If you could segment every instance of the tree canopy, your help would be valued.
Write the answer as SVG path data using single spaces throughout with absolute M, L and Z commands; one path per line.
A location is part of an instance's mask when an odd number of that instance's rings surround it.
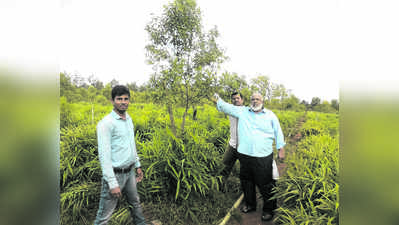
M 154 17 L 146 27 L 150 40 L 146 47 L 148 63 L 152 65 L 154 72 L 150 79 L 150 85 L 153 89 L 153 97 L 159 102 L 165 104 L 168 109 L 170 118 L 172 131 L 176 134 L 176 128 L 174 120 L 173 108 L 179 105 L 184 107 L 185 109 L 182 121 L 181 130 L 184 131 L 185 120 L 189 107 L 194 107 L 199 104 L 204 98 L 208 98 L 210 91 L 216 86 L 216 73 L 219 67 L 219 64 L 223 62 L 225 58 L 222 48 L 218 45 L 217 40 L 219 34 L 216 27 L 207 32 L 203 30 L 201 12 L 199 8 L 194 0 L 175 0 L 164 7 L 162 15 Z

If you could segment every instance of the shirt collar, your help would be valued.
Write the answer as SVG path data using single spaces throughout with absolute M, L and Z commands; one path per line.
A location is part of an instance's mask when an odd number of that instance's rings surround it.
M 111 116 L 115 119 L 117 119 L 118 120 L 123 118 L 113 110 L 112 109 Z M 130 118 L 128 113 L 126 113 L 126 119 L 129 119 Z

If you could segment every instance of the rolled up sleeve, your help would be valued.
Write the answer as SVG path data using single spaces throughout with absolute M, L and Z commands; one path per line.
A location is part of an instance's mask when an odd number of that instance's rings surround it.
M 233 116 L 237 118 L 239 118 L 240 115 L 244 107 L 236 106 L 235 106 L 231 104 L 227 103 L 220 98 L 219 98 L 217 102 L 217 108 L 218 110 L 227 114 Z

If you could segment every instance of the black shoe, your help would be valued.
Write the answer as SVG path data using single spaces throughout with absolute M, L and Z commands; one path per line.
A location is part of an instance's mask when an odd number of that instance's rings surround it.
M 268 221 L 272 219 L 273 218 L 273 214 L 269 212 L 262 212 L 262 217 L 260 218 L 264 221 Z
M 269 221 L 273 218 L 273 214 L 269 212 L 263 212 L 261 218 L 263 221 Z
M 256 208 L 254 207 L 249 206 L 245 205 L 241 208 L 241 212 L 246 213 L 253 212 L 251 211 L 256 211 Z

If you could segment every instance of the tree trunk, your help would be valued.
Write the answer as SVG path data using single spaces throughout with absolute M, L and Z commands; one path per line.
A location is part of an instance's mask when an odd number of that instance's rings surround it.
M 188 104 L 187 102 L 185 109 L 185 111 L 183 115 L 182 123 L 181 127 L 182 133 L 184 133 L 185 121 L 187 115 L 188 109 Z
M 173 110 L 172 106 L 169 104 L 168 103 L 167 108 L 169 115 L 171 124 L 171 128 L 174 135 L 176 136 L 176 128 L 174 119 Z
M 193 120 L 197 120 L 197 108 L 195 107 L 193 107 Z
M 94 124 L 94 105 L 92 102 L 92 118 L 91 123 Z
M 189 96 L 188 92 L 189 92 L 188 82 L 187 80 L 185 87 L 185 111 L 183 116 L 181 128 L 182 132 L 182 134 L 184 133 L 185 121 L 187 114 L 189 106 Z M 189 71 L 189 68 L 188 69 Z

